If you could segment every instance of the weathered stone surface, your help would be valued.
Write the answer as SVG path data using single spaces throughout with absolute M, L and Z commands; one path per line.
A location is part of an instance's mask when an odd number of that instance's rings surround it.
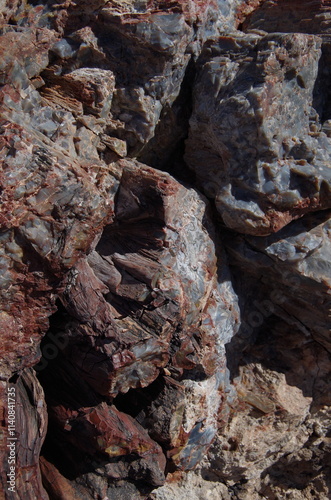
M 225 375 L 224 343 L 230 339 L 238 321 L 232 288 L 223 263 L 222 285 L 217 283 L 215 246 L 207 230 L 214 231 L 206 213 L 206 203 L 195 191 L 186 189 L 170 177 L 138 164 L 123 162 L 118 164 L 118 172 L 123 171 L 114 206 L 113 197 L 118 186 L 115 169 L 106 173 L 95 188 L 90 181 L 91 164 L 84 170 L 74 163 L 68 165 L 68 157 L 34 132 L 26 133 L 17 125 L 5 121 L 4 130 L 12 144 L 20 142 L 14 157 L 7 146 L 3 174 L 3 194 L 7 209 L 3 235 L 12 251 L 6 254 L 8 274 L 3 291 L 6 305 L 3 314 L 12 332 L 20 326 L 22 339 L 30 339 L 30 330 L 40 337 L 47 327 L 47 318 L 52 312 L 51 294 L 58 292 L 70 316 L 68 321 L 52 329 L 53 349 L 44 348 L 45 357 L 37 367 L 39 372 L 64 344 L 64 357 L 101 396 L 113 397 L 132 388 L 144 387 L 151 383 L 168 363 L 175 376 L 184 379 L 180 389 L 186 394 L 185 425 L 179 421 L 174 432 L 184 436 L 170 448 L 180 447 L 181 451 L 176 453 L 176 462 L 183 468 L 193 467 L 208 448 L 216 432 L 217 410 L 220 404 L 219 388 Z M 33 295 L 24 283 L 20 286 L 27 295 L 19 299 L 19 313 L 27 323 L 14 328 L 19 316 L 10 309 L 18 267 L 24 265 L 23 256 L 29 249 L 35 261 L 23 268 L 28 279 L 35 277 L 40 281 L 32 281 Z M 28 359 L 21 343 L 15 351 L 10 342 L 3 370 L 11 371 L 36 361 L 38 353 L 27 347 Z M 54 281 L 52 288 L 43 288 L 43 303 L 51 305 L 41 308 L 39 295 L 34 299 L 37 284 L 48 280 Z M 38 320 L 37 314 L 42 314 L 44 323 L 36 330 L 31 318 Z M 76 444 L 82 440 L 73 430 L 67 440 Z M 194 381 L 195 369 L 206 381 Z M 90 252 L 88 260 L 78 259 L 86 252 Z M 13 182 L 11 175 L 13 165 L 17 166 Z M 33 168 L 31 188 L 27 181 Z M 100 162 L 93 165 L 96 171 L 101 170 Z M 70 204 L 80 198 L 76 208 Z M 80 429 L 83 421 L 81 416 L 77 424 Z M 110 222 L 102 233 L 99 228 Z M 104 434 L 101 423 L 97 431 Z M 17 194 L 10 188 L 14 182 Z M 52 401 L 48 406 L 52 413 Z
M 139 413 L 139 420 L 155 440 L 166 445 L 167 455 L 179 468 L 190 469 L 200 461 L 209 447 L 217 431 L 217 415 L 221 400 L 221 391 L 228 383 L 224 345 L 237 329 L 239 320 L 235 297 L 227 272 L 225 257 L 221 253 L 222 263 L 217 281 L 215 246 L 211 238 L 213 228 L 208 218 L 205 201 L 193 190 L 186 189 L 169 176 L 137 163 L 122 161 L 120 165 L 123 171 L 115 204 L 115 219 L 96 239 L 87 260 L 82 260 L 70 271 L 61 299 L 69 315 L 51 328 L 52 336 L 61 340 L 64 359 L 96 393 L 98 397 L 114 398 L 131 390 L 129 395 L 120 399 L 120 407 L 135 416 Z M 48 395 L 55 379 L 60 374 L 57 386 L 69 381 L 60 356 L 44 371 L 46 359 L 42 360 L 38 368 Z M 142 408 L 129 402 L 135 395 L 134 389 L 147 388 L 157 377 L 159 386 L 154 402 Z M 63 396 L 57 395 L 47 403 L 56 422 L 65 422 L 64 431 L 70 419 L 57 410 Z M 66 439 L 80 449 L 81 438 L 70 428 Z M 176 418 L 162 416 L 171 401 Z M 160 412 L 163 431 L 158 430 L 159 421 L 150 415 L 156 411 Z M 123 431 L 119 431 L 122 442 L 129 441 Z M 167 373 L 176 379 L 160 377 L 163 373 Z M 91 453 L 100 451 L 86 444 Z M 81 417 L 73 417 L 78 420 L 77 427 L 81 428 Z M 163 395 L 163 386 L 172 388 Z M 119 464 L 120 469 L 128 470 L 124 464 Z M 103 435 L 102 425 L 97 430 Z M 98 409 L 90 407 L 92 413 Z
M 68 355 L 100 394 L 115 396 L 119 392 L 127 392 L 130 388 L 146 386 L 156 378 L 160 368 L 169 362 L 169 343 L 175 331 L 178 345 L 173 347 L 174 365 L 180 371 L 198 366 L 208 376 L 214 374 L 218 362 L 216 353 L 210 352 L 210 342 L 223 344 L 232 336 L 235 318 L 227 309 L 224 293 L 232 300 L 231 287 L 226 283 L 220 287 L 216 281 L 216 264 L 215 247 L 204 225 L 207 220 L 205 203 L 194 190 L 187 190 L 166 174 L 157 173 L 151 169 L 138 164 L 122 162 L 123 171 L 115 205 L 115 219 L 94 242 L 93 250 L 86 261 L 80 263 L 69 274 L 62 300 L 70 314 L 79 321 L 76 330 L 72 321 L 67 333 L 76 346 L 74 352 L 68 346 Z M 193 343 L 187 343 L 190 336 L 201 337 L 198 353 Z M 180 358 L 177 352 L 184 340 L 190 361 L 186 361 L 183 350 Z M 105 357 L 103 363 L 96 364 L 97 374 L 90 367 L 98 356 Z M 93 347 L 96 335 L 98 337 L 95 354 Z
M 55 361 L 49 360 L 48 368 L 39 372 L 41 381 L 47 389 L 46 395 L 50 420 L 48 437 L 44 449 L 43 468 L 47 467 L 45 486 L 50 496 L 60 494 L 65 498 L 68 489 L 83 498 L 92 498 L 96 491 L 106 497 L 108 488 L 123 482 L 124 480 L 143 481 L 147 484 L 155 486 L 164 483 L 165 456 L 156 442 L 149 438 L 148 434 L 132 417 L 118 411 L 115 406 L 104 402 L 79 375 L 73 366 L 68 363 L 60 353 Z M 138 496 L 140 491 L 134 487 Z M 54 475 L 55 481 L 51 480 Z
M 39 457 L 41 446 L 45 438 L 47 427 L 47 411 L 42 388 L 37 379 L 33 369 L 25 369 L 15 382 L 8 384 L 1 382 L 1 399 L 3 406 L 3 412 L 1 426 L 1 445 L 2 449 L 1 464 L 1 485 L 2 491 L 7 493 L 6 498 L 13 499 L 36 498 L 43 500 L 47 500 L 48 496 L 42 485 L 39 463 Z M 8 483 L 12 477 L 8 476 L 13 466 L 15 471 L 13 483 Z
M 306 334 L 312 335 L 314 339 L 322 344 L 330 353 L 330 318 L 329 313 L 331 305 L 330 298 L 330 225 L 329 212 L 320 212 L 319 214 L 307 216 L 298 221 L 293 222 L 274 235 L 264 238 L 237 236 L 228 240 L 228 247 L 232 257 L 232 261 L 248 274 L 259 278 L 259 286 L 263 291 L 260 297 L 256 291 L 257 304 L 262 302 L 262 306 L 252 310 L 252 322 L 259 321 L 258 317 L 254 318 L 254 313 L 258 314 L 262 321 L 265 314 L 269 315 L 275 313 L 291 324 L 295 324 Z M 246 326 L 249 330 L 249 321 Z M 264 297 L 265 303 L 260 299 Z
M 52 63 L 45 73 L 46 88 L 40 90 L 46 99 L 70 109 L 76 114 L 82 113 L 82 105 L 95 115 L 96 111 L 87 101 L 94 97 L 86 87 L 81 95 L 82 78 L 94 71 L 97 79 L 95 85 L 99 102 L 102 91 L 99 81 L 103 74 L 112 73 L 114 87 L 111 92 L 107 92 L 106 102 L 101 109 L 101 116 L 106 122 L 102 128 L 107 134 L 126 141 L 131 155 L 136 155 L 153 136 L 163 107 L 170 107 L 178 95 L 187 66 L 192 54 L 196 54 L 207 36 L 216 31 L 211 21 L 216 21 L 218 14 L 215 2 L 211 0 L 207 2 L 177 1 L 167 5 L 162 2 L 97 2 L 91 7 L 84 6 L 84 22 L 81 18 L 81 3 L 66 5 L 67 10 L 63 12 L 58 6 L 51 7 L 52 16 L 57 19 L 56 26 L 63 37 L 54 44 L 51 50 L 53 55 Z
M 234 294 L 223 261 L 221 272 L 217 270 L 215 245 L 208 233 L 213 231 L 204 200 L 193 190 L 186 189 L 168 176 L 141 165 L 126 162 L 106 167 L 107 163 L 127 154 L 125 144 L 109 134 L 114 123 L 114 104 L 123 115 L 122 98 L 132 108 L 132 96 L 145 97 L 142 87 L 132 90 L 120 79 L 121 69 L 104 50 L 109 26 L 113 23 L 117 33 L 113 10 L 103 11 L 98 19 L 101 28 L 98 40 L 89 25 L 79 26 L 65 39 L 53 31 L 47 10 L 42 18 L 49 28 L 38 27 L 37 9 L 32 9 L 37 28 L 30 28 L 28 18 L 22 17 L 22 29 L 8 28 L 2 39 L 4 53 L 9 54 L 3 67 L 2 108 L 3 173 L 2 177 L 3 301 L 2 323 L 10 332 L 3 354 L 2 376 L 6 379 L 15 371 L 35 363 L 40 355 L 38 343 L 46 330 L 58 295 L 67 310 L 58 326 L 53 324 L 42 349 L 43 356 L 37 368 L 45 388 L 51 417 L 50 432 L 59 433 L 60 448 L 74 464 L 77 451 L 70 452 L 70 444 L 81 449 L 82 432 L 90 436 L 88 455 L 99 454 L 117 445 L 116 439 L 126 442 L 124 454 L 134 455 L 138 449 L 130 441 L 130 431 L 121 435 L 116 407 L 105 406 L 104 400 L 138 387 L 145 387 L 158 377 L 163 366 L 178 379 L 179 392 L 183 391 L 187 400 L 186 423 L 179 421 L 173 432 L 183 435 L 180 441 L 168 444 L 170 449 L 178 448 L 176 463 L 183 468 L 194 466 L 208 448 L 216 432 L 217 409 L 220 404 L 219 388 L 226 380 L 224 346 L 236 329 L 238 321 Z M 129 22 L 122 28 L 135 47 L 143 38 L 143 53 L 150 50 L 165 54 L 179 70 L 174 82 L 161 78 L 158 98 L 170 104 L 178 92 L 189 56 L 184 54 L 193 32 L 185 20 L 187 15 L 191 24 L 197 13 L 185 10 L 185 14 L 148 13 L 146 22 Z M 109 480 L 131 478 L 155 485 L 163 481 L 165 459 L 160 447 L 146 441 L 146 450 L 137 462 L 119 463 L 117 473 L 103 469 L 103 489 Z M 69 375 L 62 366 L 60 352 L 74 368 L 73 380 L 77 381 L 77 372 L 91 386 L 73 407 L 71 398 L 66 411 L 63 407 L 65 395 L 52 394 L 47 374 L 50 369 L 59 387 Z M 98 482 L 96 474 L 81 480 L 87 484 L 78 488 L 52 469 L 60 492 L 55 493 L 50 480 L 44 480 L 50 493 L 65 495 L 67 487 L 73 491 L 93 490 Z M 158 451 L 160 466 L 155 469 L 151 445 Z M 91 446 L 99 434 L 107 447 Z M 77 14 L 68 6 L 68 27 Z M 156 123 L 158 117 L 152 104 L 149 121 Z M 83 478 L 87 467 L 77 465 L 78 474 Z M 150 105 L 156 97 L 152 90 L 146 98 Z M 60 19 L 58 15 L 56 27 L 61 34 Z M 160 58 L 160 71 L 164 71 L 164 61 Z M 55 365 L 48 362 L 58 355 Z M 217 283 L 217 272 L 224 282 Z M 89 24 L 95 16 L 90 10 Z M 89 67 L 92 59 L 98 67 Z M 195 406 L 196 396 L 202 405 Z M 44 460 L 44 471 L 50 468 Z M 19 335 L 20 343 L 12 342 Z M 26 54 L 35 57 L 30 62 Z M 122 126 L 117 120 L 116 130 Z
M 109 176 L 101 190 L 93 185 L 87 172 L 44 138 L 25 130 L 18 124 L 2 119 L 2 176 L 1 180 L 2 196 L 1 216 L 2 264 L 1 286 L 3 327 L 10 331 L 2 362 L 2 372 L 4 376 L 21 367 L 35 364 L 38 341 L 47 328 L 47 317 L 54 312 L 54 292 L 59 288 L 63 275 L 90 246 L 98 230 L 111 215 L 112 207 L 112 196 L 107 199 L 103 197 L 103 188 L 109 195 L 118 182 L 114 177 Z M 76 205 L 77 197 L 81 197 L 81 204 Z M 97 174 L 100 163 L 94 167 Z M 15 338 L 20 339 L 19 343 L 13 342 Z
M 238 396 L 238 403 L 233 407 L 229 421 L 213 445 L 208 466 L 202 469 L 202 477 L 215 481 L 220 478 L 228 485 L 236 483 L 235 493 L 240 498 L 255 498 L 259 495 L 264 495 L 268 498 L 277 498 L 277 495 L 284 496 L 289 489 L 296 498 L 314 498 L 315 492 L 320 492 L 321 496 L 326 495 L 329 487 L 329 445 L 328 430 L 330 423 L 330 396 L 328 379 L 330 371 L 330 354 L 318 343 L 295 327 L 287 325 L 283 320 L 276 320 L 274 316 L 269 316 L 260 327 L 256 341 L 246 348 L 239 362 L 239 373 L 234 379 Z M 291 462 L 300 473 L 292 472 L 290 476 L 284 472 Z M 245 486 L 238 484 L 243 478 L 248 482 Z M 307 466 L 307 460 L 312 460 L 311 467 Z
M 246 347 L 240 355 L 238 371 L 232 373 L 238 399 L 233 400 L 228 422 L 222 426 L 206 460 L 195 473 L 184 477 L 169 476 L 166 485 L 150 494 L 150 499 L 179 498 L 188 494 L 198 498 L 234 498 L 253 499 L 262 497 L 274 499 L 285 497 L 288 493 L 298 499 L 327 498 L 330 485 L 329 475 L 330 457 L 329 429 L 330 425 L 330 393 L 329 389 L 330 355 L 322 346 L 296 328 L 270 315 L 260 326 L 258 335 L 246 340 Z
M 0 151 L 1 161 L 0 186 L 0 289 L 2 425 L 1 439 L 2 487 L 8 500 L 39 498 L 125 500 L 232 498 L 248 500 L 286 498 L 303 500 L 330 497 L 330 213 L 331 59 L 329 2 L 290 2 L 286 0 L 176 0 L 172 1 L 114 0 L 25 2 L 0 0 Z M 9 399 L 8 388 L 16 388 L 15 492 L 8 490 Z
M 149 497 L 149 500 L 177 500 L 180 498 L 189 498 L 192 500 L 211 500 L 216 498 L 219 500 L 230 500 L 231 497 L 226 486 L 217 481 L 204 480 L 197 472 L 189 472 L 189 473 L 179 477 L 178 473 L 170 474 L 168 482 L 164 486 L 153 491 Z
M 271 34 L 263 37 L 255 35 L 223 37 L 206 45 L 201 57 L 200 66 L 194 93 L 194 105 L 185 157 L 190 167 L 195 170 L 198 182 L 208 196 L 215 199 L 215 204 L 225 224 L 231 228 L 244 233 L 262 235 L 277 231 L 292 220 L 308 212 L 330 207 L 330 147 L 329 138 L 315 126 L 316 112 L 312 107 L 314 86 L 317 78 L 320 55 L 320 40 L 312 35 L 298 34 Z
M 17 11 L 21 2 L 20 0 L 12 1 L 10 2 L 6 0 L 1 0 L 0 7 L 1 12 L 0 23 L 1 28 Z
M 248 7 L 241 9 L 239 20 L 241 27 L 244 31 L 251 30 L 263 30 L 267 32 L 298 32 L 314 34 L 330 33 L 331 26 L 330 21 L 331 21 L 330 12 L 331 4 L 329 0 L 320 1 L 276 0 L 269 0 L 263 1 L 257 0 L 248 2 Z

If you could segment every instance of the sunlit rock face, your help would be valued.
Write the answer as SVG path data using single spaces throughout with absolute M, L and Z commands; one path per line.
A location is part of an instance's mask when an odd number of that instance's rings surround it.
M 232 337 L 239 327 L 239 310 L 229 277 L 225 255 L 216 251 L 213 239 L 214 231 L 205 199 L 194 190 L 185 188 L 168 175 L 131 161 L 123 160 L 119 164 L 123 172 L 115 200 L 114 219 L 95 240 L 86 260 L 81 260 L 69 273 L 60 298 L 67 312 L 51 326 L 51 335 L 65 343 L 61 356 L 43 369 L 43 361 L 39 366 L 41 379 L 46 390 L 46 397 L 55 433 L 60 433 L 59 442 L 68 441 L 80 450 L 89 433 L 90 424 L 85 424 L 87 416 L 82 416 L 75 392 L 75 377 L 84 380 L 96 401 L 107 401 L 109 412 L 117 412 L 117 407 L 129 413 L 151 434 L 154 445 L 138 444 L 141 460 L 149 460 L 146 466 L 152 475 L 151 484 L 158 485 L 164 473 L 165 456 L 179 468 L 191 469 L 203 458 L 217 432 L 217 416 L 228 381 L 224 346 Z M 123 462 L 139 451 L 132 447 L 129 430 L 117 429 L 118 419 L 107 423 L 107 413 L 102 408 L 103 416 L 93 420 L 96 430 L 82 450 L 93 456 L 102 452 L 116 458 L 123 479 L 129 472 Z M 52 381 L 58 380 L 56 386 L 64 385 L 68 378 L 72 378 L 72 389 L 68 389 L 70 399 L 64 408 L 62 397 Z M 89 405 L 88 415 L 100 413 L 99 406 Z M 156 470 L 153 457 L 156 452 L 160 464 Z M 95 440 L 104 448 L 95 448 Z M 164 444 L 165 454 L 157 443 Z M 113 441 L 113 432 L 120 436 Z M 71 367 L 68 374 L 64 363 Z M 66 449 L 67 456 L 74 452 Z M 221 260 L 217 269 L 217 256 Z
M 232 229 L 248 234 L 265 235 L 278 230 L 291 221 L 308 212 L 330 207 L 330 139 L 321 129 L 321 120 L 314 106 L 314 94 L 318 82 L 319 64 L 321 57 L 321 40 L 313 35 L 272 33 L 264 36 L 254 34 L 226 36 L 206 44 L 201 56 L 197 80 L 194 91 L 194 104 L 185 158 L 190 167 L 196 172 L 198 183 L 207 195 L 215 199 L 215 204 L 225 224 Z
M 58 103 L 77 115 L 85 114 L 88 109 L 93 116 L 86 127 L 95 133 L 99 126 L 107 134 L 126 141 L 130 155 L 137 155 L 154 135 L 156 126 L 164 109 L 170 108 L 177 97 L 190 59 L 197 56 L 205 40 L 215 32 L 219 13 L 215 1 L 195 2 L 185 0 L 167 4 L 163 2 L 96 2 L 84 5 L 82 15 L 82 4 L 59 5 L 53 6 L 50 1 L 44 15 L 49 28 L 56 28 L 59 37 L 52 46 L 50 63 L 42 76 L 47 84 L 41 92 L 50 105 Z M 231 19 L 231 14 L 227 13 L 222 19 Z
M 330 497 L 330 273 L 330 139 L 331 135 L 329 2 L 210 0 L 56 2 L 0 1 L 0 225 L 1 423 L 1 482 L 6 500 L 46 498 L 143 500 L 292 498 L 306 500 Z M 8 441 L 15 392 L 15 491 L 8 490 Z

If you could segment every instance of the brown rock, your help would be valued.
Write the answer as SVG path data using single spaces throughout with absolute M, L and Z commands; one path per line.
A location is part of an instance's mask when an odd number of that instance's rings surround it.
M 47 413 L 43 391 L 32 369 L 25 369 L 15 382 L 7 383 L 1 381 L 2 420 L 1 459 L 2 463 L 1 482 L 5 498 L 39 498 L 43 500 L 48 500 L 48 496 L 42 485 L 39 464 L 39 455 L 47 430 Z
M 315 34 L 330 33 L 331 26 L 330 21 L 330 13 L 331 3 L 327 0 L 311 2 L 307 0 L 301 1 L 296 0 L 292 1 L 286 0 L 268 0 L 263 2 L 259 1 L 252 2 L 248 2 L 248 9 L 241 11 L 241 20 L 243 31 L 256 30 L 263 30 L 267 32 L 287 32 L 285 33 L 296 32 Z
M 197 0 L 152 1 L 142 0 L 18 2 L 0 0 L 0 159 L 0 299 L 2 407 L 1 480 L 6 499 L 67 498 L 118 500 L 236 498 L 244 499 L 292 497 L 296 500 L 326 498 L 330 486 L 330 334 L 329 329 L 330 249 L 330 168 L 331 136 L 329 2 Z M 9 387 L 15 389 L 16 403 L 15 452 L 5 445 L 10 433 Z M 8 452 L 15 456 L 16 492 L 8 491 Z M 197 186 L 210 197 L 219 214 L 192 186 Z M 33 365 L 45 392 L 45 397 L 33 370 Z M 230 275 L 224 245 L 231 261 Z M 183 157 L 186 137 L 186 162 Z
M 19 367 L 32 365 L 37 361 L 36 353 L 38 340 L 48 327 L 47 318 L 54 310 L 54 293 L 60 287 L 61 274 L 70 268 L 80 255 L 85 252 L 93 240 L 98 227 L 111 214 L 111 200 L 105 200 L 91 183 L 87 174 L 81 167 L 72 165 L 68 170 L 68 159 L 62 152 L 58 153 L 49 143 L 38 140 L 35 136 L 23 131 L 21 126 L 2 120 L 3 157 L 2 184 L 2 256 L 2 323 L 10 327 L 11 335 L 8 339 L 18 335 L 21 340 L 14 348 L 10 340 L 6 349 L 7 354 L 3 361 L 3 373 L 10 373 Z M 85 197 L 84 209 L 77 206 L 67 220 L 68 208 L 72 206 L 79 192 Z M 21 356 L 26 356 L 23 366 Z M 16 148 L 13 156 L 11 148 Z M 63 189 L 62 180 L 67 186 Z M 71 219 L 75 211 L 75 220 Z

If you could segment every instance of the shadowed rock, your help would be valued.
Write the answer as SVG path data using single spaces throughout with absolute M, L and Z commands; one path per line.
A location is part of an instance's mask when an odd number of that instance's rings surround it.
M 330 186 L 331 88 L 330 1 L 247 0 L 114 0 L 22 2 L 0 1 L 0 292 L 2 429 L 0 447 L 1 479 L 5 500 L 63 499 L 164 500 L 219 498 L 326 498 L 330 489 L 330 221 Z M 14 458 L 15 491 L 8 490 L 8 458 Z M 10 427 L 13 413 L 12 390 L 15 394 L 15 431 Z

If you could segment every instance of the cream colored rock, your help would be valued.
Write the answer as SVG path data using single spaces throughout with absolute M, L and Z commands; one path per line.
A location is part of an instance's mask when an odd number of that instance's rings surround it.
M 167 482 L 164 486 L 153 491 L 149 497 L 149 500 L 182 500 L 186 499 L 193 500 L 230 500 L 231 496 L 226 486 L 220 482 L 214 481 L 204 480 L 199 473 L 194 472 L 190 472 L 177 479 L 175 474 L 169 474 Z

